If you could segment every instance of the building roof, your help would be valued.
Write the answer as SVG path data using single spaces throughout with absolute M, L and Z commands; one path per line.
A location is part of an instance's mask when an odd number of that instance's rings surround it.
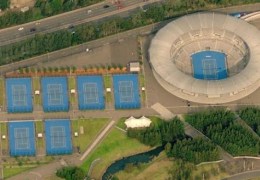
M 142 117 L 138 119 L 139 118 L 134 118 L 132 115 L 131 117 L 126 120 L 125 119 L 125 123 L 127 127 L 128 128 L 134 128 L 145 127 L 149 127 L 151 123 L 151 120 L 150 119 L 143 116 Z

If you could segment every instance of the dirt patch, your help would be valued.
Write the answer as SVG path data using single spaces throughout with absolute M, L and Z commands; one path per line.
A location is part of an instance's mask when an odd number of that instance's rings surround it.
M 25 6 L 33 7 L 35 3 L 35 0 L 10 0 L 10 8 L 18 8 L 27 7 Z

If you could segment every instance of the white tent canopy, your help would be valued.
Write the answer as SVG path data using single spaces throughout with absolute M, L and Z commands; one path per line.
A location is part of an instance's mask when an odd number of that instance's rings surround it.
M 132 115 L 130 118 L 129 116 L 129 118 L 125 120 L 125 125 L 126 123 L 127 128 L 134 128 L 145 127 L 149 127 L 151 123 L 151 120 L 150 119 L 145 117 L 146 116 L 142 116 L 142 117 L 138 119 L 133 117 Z

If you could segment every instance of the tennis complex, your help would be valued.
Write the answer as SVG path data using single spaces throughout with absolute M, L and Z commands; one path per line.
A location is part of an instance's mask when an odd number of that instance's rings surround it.
M 13 156 L 31 156 L 35 155 L 36 151 L 35 146 L 34 122 L 32 121 L 26 121 L 20 122 L 16 121 L 18 122 L 9 122 L 8 125 L 9 135 L 9 139 L 10 155 Z
M 97 109 L 103 109 L 105 108 L 104 95 L 103 80 L 102 76 L 78 76 L 77 79 L 78 99 L 79 108 L 80 110 Z
M 237 100 L 245 97 L 252 93 L 260 87 L 260 65 L 259 61 L 260 57 L 260 39 L 255 37 L 260 37 L 260 33 L 257 28 L 243 20 L 228 15 L 211 12 L 197 13 L 184 16 L 171 22 L 161 29 L 152 40 L 149 50 L 150 62 L 155 77 L 161 86 L 174 95 L 188 101 L 209 104 L 221 104 Z
M 11 156 L 35 156 L 37 151 L 36 144 L 37 138 L 44 138 L 42 137 L 36 137 L 35 132 L 35 126 L 34 121 L 30 120 L 27 121 L 21 120 L 17 121 L 12 121 L 8 122 L 8 127 L 9 151 Z M 71 154 L 73 149 L 72 147 L 71 132 L 71 127 L 69 119 L 48 119 L 44 121 L 45 132 L 43 134 L 45 135 L 45 139 L 46 155 L 52 155 Z
M 71 131 L 70 124 L 70 120 L 68 119 L 57 119 L 55 120 L 45 120 L 45 124 L 46 144 L 46 151 L 47 155 L 51 155 L 68 154 L 72 153 Z
M 68 89 L 67 84 L 67 78 L 65 77 L 43 77 L 41 80 L 43 99 L 43 110 L 46 112 L 66 111 L 70 110 L 69 109 Z
M 6 79 L 6 85 L 7 105 L 7 112 L 12 113 L 27 112 L 31 112 L 33 111 L 32 96 L 32 85 L 31 78 L 9 78 L 11 79 Z
M 115 101 L 115 108 L 118 109 L 129 109 L 140 108 L 139 86 L 138 80 L 138 76 L 135 74 L 128 74 L 126 75 L 114 75 L 113 78 L 114 95 Z
M 41 77 L 41 89 L 37 90 L 39 91 L 38 95 L 41 94 L 43 111 L 46 112 L 67 112 L 70 110 L 69 93 L 74 90 L 77 96 L 78 102 L 78 106 L 79 110 L 101 110 L 105 109 L 105 94 L 104 87 L 103 76 L 99 75 L 91 76 L 82 75 L 76 77 L 76 85 L 75 89 L 68 89 L 68 78 L 64 76 L 65 77 Z M 32 78 L 6 78 L 6 91 L 7 111 L 10 113 L 27 113 L 33 111 L 33 102 L 34 92 L 32 92 Z M 122 74 L 118 75 L 112 75 L 113 85 L 111 84 L 114 94 L 114 101 L 115 109 L 129 109 L 140 108 L 139 86 L 138 75 L 136 74 Z

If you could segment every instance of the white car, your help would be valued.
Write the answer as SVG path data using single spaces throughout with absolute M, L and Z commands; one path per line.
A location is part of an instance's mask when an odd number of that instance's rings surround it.
M 21 27 L 17 30 L 20 31 L 24 29 L 25 28 Z

